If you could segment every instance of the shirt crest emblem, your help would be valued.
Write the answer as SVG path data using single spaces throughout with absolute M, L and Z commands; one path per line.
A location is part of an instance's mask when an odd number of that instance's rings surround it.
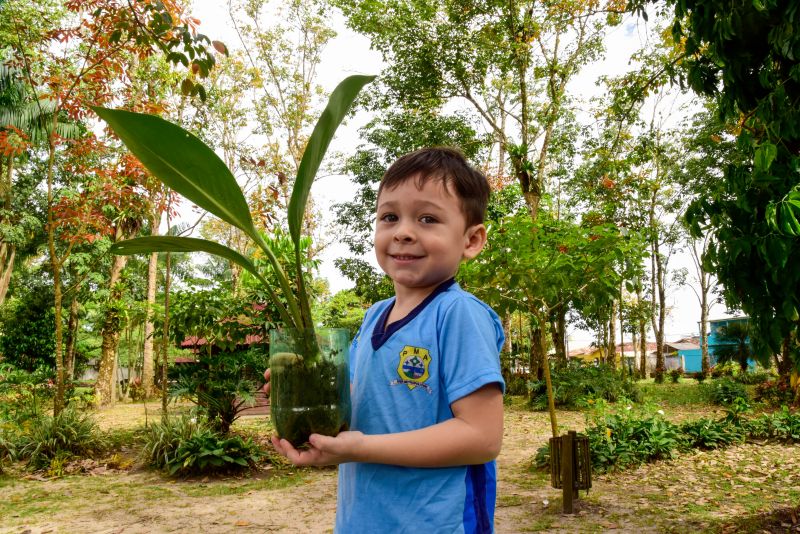
M 432 359 L 428 349 L 407 345 L 404 346 L 399 355 L 399 363 L 397 369 L 400 379 L 393 382 L 392 384 L 405 384 L 411 391 L 418 386 L 420 386 L 427 390 L 431 389 L 424 383 L 429 377 L 429 366 Z

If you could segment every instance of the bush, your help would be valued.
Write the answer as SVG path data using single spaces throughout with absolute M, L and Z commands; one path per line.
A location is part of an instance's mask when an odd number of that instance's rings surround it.
M 593 469 L 601 472 L 661 459 L 672 458 L 676 452 L 685 447 L 685 441 L 678 426 L 657 415 L 638 416 L 618 413 L 606 416 L 605 420 L 588 429 L 586 433 L 589 438 Z
M 772 414 L 764 414 L 757 418 L 746 423 L 745 427 L 751 437 L 759 439 L 769 439 L 792 443 L 793 442 L 800 442 L 800 413 L 790 411 L 788 407 L 784 406 L 781 410 Z
M 737 367 L 731 362 L 727 363 L 720 363 L 711 367 L 710 370 L 710 374 L 711 378 L 715 378 L 732 377 Z
M 745 436 L 739 427 L 724 419 L 720 420 L 703 419 L 687 422 L 681 425 L 681 431 L 684 435 L 687 443 L 689 447 L 703 449 L 707 450 L 721 448 L 733 444 L 742 442 Z
M 775 378 L 777 376 L 772 372 L 761 368 L 757 368 L 752 371 L 742 371 L 738 368 L 732 377 L 737 381 L 742 384 L 748 385 L 761 384 Z
M 253 405 L 255 389 L 263 383 L 263 371 L 268 367 L 266 352 L 262 347 L 234 352 L 220 352 L 213 354 L 200 354 L 198 363 L 178 366 L 170 369 L 170 379 L 176 381 L 169 394 L 174 397 L 187 397 L 202 410 L 202 414 L 213 428 L 223 434 L 227 433 L 239 414 L 248 404 Z
M 28 467 L 38 470 L 50 466 L 51 462 L 58 461 L 75 456 L 89 456 L 103 452 L 108 446 L 107 438 L 99 430 L 95 422 L 89 415 L 79 413 L 69 407 L 56 416 L 42 415 L 26 423 L 16 439 L 14 458 L 27 461 Z
M 32 372 L 17 368 L 9 364 L 0 364 L 0 420 L 11 421 L 18 425 L 38 416 L 43 412 L 43 404 L 52 398 L 54 373 L 49 367 L 40 367 Z
M 518 373 L 509 373 L 504 378 L 506 385 L 506 395 L 523 395 L 527 396 L 529 392 L 528 389 L 528 379 L 524 374 Z
M 142 455 L 145 462 L 152 467 L 162 470 L 172 475 L 185 475 L 236 470 L 250 467 L 256 464 L 264 455 L 260 449 L 252 440 L 243 438 L 237 435 L 225 436 L 216 432 L 208 426 L 197 422 L 194 417 L 187 415 L 179 417 L 171 417 L 149 427 L 145 434 Z
M 766 403 L 773 406 L 790 405 L 794 400 L 794 393 L 788 381 L 779 379 L 765 381 L 757 385 L 755 389 L 755 400 Z
M 634 383 L 612 367 L 603 364 L 598 366 L 587 365 L 577 360 L 571 360 L 565 363 L 560 363 L 554 366 L 551 373 L 555 403 L 557 407 L 576 408 L 591 399 L 595 400 L 600 399 L 612 402 L 625 398 L 639 401 L 641 397 L 639 392 Z M 536 410 L 543 410 L 547 408 L 546 384 L 544 380 L 530 381 L 530 396 L 529 405 Z
M 750 399 L 745 386 L 729 377 L 723 378 L 714 380 L 707 384 L 702 384 L 703 390 L 709 401 L 714 404 L 725 406 L 733 404 L 736 398 L 740 398 L 746 401 Z
M 678 369 L 674 369 L 668 372 L 672 383 L 678 383 L 680 378 L 683 376 L 684 372 L 683 368 L 681 367 L 676 368 Z

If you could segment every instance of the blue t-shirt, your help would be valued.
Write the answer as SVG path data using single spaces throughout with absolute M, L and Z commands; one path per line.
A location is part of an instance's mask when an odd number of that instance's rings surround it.
M 504 388 L 499 359 L 504 337 L 500 319 L 487 305 L 463 290 L 451 279 L 441 285 L 406 317 L 384 328 L 395 299 L 379 302 L 369 309 L 350 350 L 350 366 L 352 413 L 351 428 L 367 434 L 385 434 L 421 429 L 453 418 L 451 404 L 487 384 L 497 383 Z M 481 465 L 434 468 L 419 468 L 367 463 L 347 463 L 339 466 L 336 532 L 342 534 L 365 532 L 418 532 L 453 533 L 492 532 L 496 492 L 496 465 L 494 461 Z

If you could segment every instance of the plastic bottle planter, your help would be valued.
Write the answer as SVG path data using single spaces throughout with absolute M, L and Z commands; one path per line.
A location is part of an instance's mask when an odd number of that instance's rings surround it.
M 306 443 L 310 434 L 315 433 L 333 436 L 349 428 L 351 409 L 348 362 L 349 358 L 349 335 L 346 329 L 325 328 L 312 331 L 289 329 L 271 330 L 270 335 L 270 398 L 272 423 L 280 437 L 288 440 L 296 447 Z

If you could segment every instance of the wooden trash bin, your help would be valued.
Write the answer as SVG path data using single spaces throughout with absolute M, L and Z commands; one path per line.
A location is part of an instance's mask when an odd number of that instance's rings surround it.
M 588 436 L 578 436 L 574 430 L 562 436 L 549 438 L 550 452 L 551 483 L 554 488 L 563 489 L 563 513 L 573 513 L 573 501 L 578 495 L 578 490 L 584 490 L 588 491 L 591 487 L 591 462 Z

